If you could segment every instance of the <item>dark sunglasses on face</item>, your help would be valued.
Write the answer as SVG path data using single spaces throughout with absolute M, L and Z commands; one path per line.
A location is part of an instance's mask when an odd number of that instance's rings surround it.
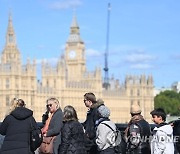
M 46 107 L 49 108 L 47 107 L 52 107 L 52 104 L 47 104 Z

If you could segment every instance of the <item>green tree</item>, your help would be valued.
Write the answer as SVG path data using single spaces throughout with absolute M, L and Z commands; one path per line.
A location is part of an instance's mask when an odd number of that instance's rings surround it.
M 167 90 L 163 92 L 162 92 L 156 96 L 155 95 L 154 102 L 155 108 L 159 108 L 160 107 L 164 109 L 166 113 L 171 115 L 178 116 L 180 115 L 180 93 L 174 92 L 176 91 Z

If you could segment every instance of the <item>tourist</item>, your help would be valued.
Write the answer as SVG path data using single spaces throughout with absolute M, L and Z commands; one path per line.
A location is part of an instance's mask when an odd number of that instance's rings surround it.
M 116 131 L 116 125 L 109 119 L 110 113 L 110 109 L 103 105 L 98 108 L 99 119 L 96 122 L 97 129 L 96 132 L 96 143 L 98 146 L 98 148 L 99 154 L 115 154 L 115 151 L 113 146 L 111 145 L 115 143 L 111 143 L 113 135 L 113 130 Z
M 11 102 L 10 112 L 9 113 L 5 118 L 3 122 L 1 123 L 0 128 L 0 134 L 5 135 L 4 141 L 0 152 L 2 154 L 32 154 L 35 152 L 30 150 L 30 135 L 31 127 L 37 128 L 37 124 L 34 118 L 33 117 L 33 111 L 25 107 L 26 106 L 25 102 L 21 99 L 14 98 Z
M 85 122 L 83 124 L 85 130 L 86 142 L 86 147 L 88 154 L 96 154 L 98 153 L 97 146 L 95 142 L 96 136 L 95 124 L 96 120 L 98 120 L 99 117 L 98 116 L 97 110 L 99 106 L 104 105 L 102 100 L 97 102 L 96 99 L 95 95 L 94 94 L 90 92 L 91 93 L 86 93 L 84 96 L 84 102 L 85 106 L 89 109 L 88 110 Z
M 52 137 L 53 139 L 53 154 L 58 154 L 59 144 L 60 146 L 61 140 L 61 129 L 63 125 L 62 120 L 63 122 L 63 114 L 59 104 L 59 102 L 57 98 L 51 97 L 46 102 L 46 107 L 49 113 L 48 119 L 47 119 L 43 128 L 42 127 L 42 131 L 44 138 L 43 140 L 46 140 L 46 137 Z M 40 146 L 39 152 L 40 154 L 44 152 L 42 150 L 42 146 Z M 42 144 L 44 144 L 43 142 Z
M 166 114 L 163 108 L 158 108 L 150 112 L 151 116 L 152 114 L 152 121 L 157 125 L 153 130 L 153 137 L 151 143 L 151 154 L 174 154 L 174 150 L 173 135 L 173 131 L 172 126 L 165 123 L 166 119 Z
M 63 120 L 64 124 L 62 130 L 62 142 L 60 146 L 59 154 L 86 154 L 85 141 L 85 137 L 83 127 L 81 123 L 77 121 L 79 120 L 78 119 L 76 111 L 73 107 L 69 105 L 64 108 L 64 116 Z
M 141 114 L 141 110 L 139 105 L 135 104 L 133 105 L 132 105 L 130 110 L 131 118 L 128 124 L 128 126 L 125 131 L 125 135 L 127 139 L 127 154 L 150 154 L 150 145 L 149 141 L 150 135 L 150 128 L 149 123 L 145 120 Z

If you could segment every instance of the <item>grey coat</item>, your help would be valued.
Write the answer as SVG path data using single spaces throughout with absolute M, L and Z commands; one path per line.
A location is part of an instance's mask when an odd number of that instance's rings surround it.
M 53 136 L 57 136 L 56 137 L 53 144 L 53 154 L 58 154 L 59 145 L 61 144 L 61 129 L 63 125 L 63 114 L 61 109 L 57 109 L 57 110 L 53 115 L 49 125 L 47 133 L 47 137 Z

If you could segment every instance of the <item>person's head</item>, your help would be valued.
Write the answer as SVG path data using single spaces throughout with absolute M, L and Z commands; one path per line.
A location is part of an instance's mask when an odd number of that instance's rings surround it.
M 136 115 L 141 114 L 142 111 L 141 110 L 140 106 L 137 104 L 133 104 L 131 107 L 130 112 L 131 116 L 132 116 Z
M 14 97 L 11 101 L 10 111 L 8 112 L 11 112 L 18 107 L 25 107 L 26 106 L 25 102 L 21 99 L 15 98 Z
M 165 109 L 160 108 L 156 108 L 158 109 L 155 109 L 149 113 L 152 115 L 152 121 L 157 124 L 158 124 L 162 123 L 166 121 L 166 114 L 164 110 Z
M 54 97 L 50 97 L 52 98 L 47 99 L 46 104 L 47 109 L 50 113 L 54 113 L 56 110 L 60 108 L 58 99 Z
M 109 118 L 110 114 L 110 109 L 104 105 L 102 105 L 99 107 L 98 108 L 99 117 L 104 118 Z
M 68 106 L 65 107 L 63 112 L 64 114 L 64 121 L 69 121 L 73 120 L 74 121 L 78 121 L 78 119 L 76 111 L 73 106 L 68 105 Z
M 85 106 L 89 108 L 94 104 L 96 103 L 96 98 L 94 94 L 90 92 L 88 94 L 87 92 L 84 96 L 84 100 Z

